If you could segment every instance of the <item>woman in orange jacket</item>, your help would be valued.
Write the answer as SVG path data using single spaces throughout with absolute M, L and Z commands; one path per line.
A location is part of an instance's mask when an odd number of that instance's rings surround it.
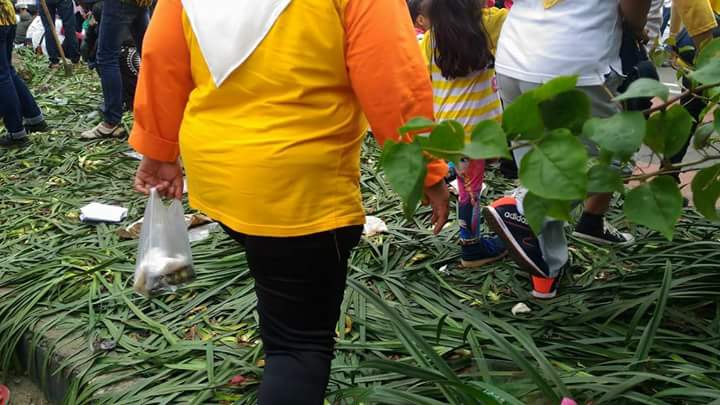
M 186 172 L 191 205 L 222 223 L 229 234 L 245 246 L 251 273 L 255 279 L 261 334 L 267 359 L 259 396 L 259 404 L 322 404 L 329 376 L 336 326 L 343 297 L 349 255 L 359 240 L 364 219 L 359 188 L 360 150 L 368 120 L 379 143 L 390 139 L 399 140 L 398 127 L 415 116 L 433 117 L 432 90 L 404 0 L 278 0 L 263 2 L 248 0 L 218 3 L 210 7 L 198 0 L 160 0 L 145 40 L 135 107 L 135 124 L 129 143 L 145 157 L 138 170 L 134 186 L 143 193 L 156 186 L 164 195 L 181 199 L 183 188 L 180 155 Z M 436 232 L 442 228 L 448 216 L 448 193 L 443 181 L 447 168 L 444 162 L 431 162 L 425 184 Z

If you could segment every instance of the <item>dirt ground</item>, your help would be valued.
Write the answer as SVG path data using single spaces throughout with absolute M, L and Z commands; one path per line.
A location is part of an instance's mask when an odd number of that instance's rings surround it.
M 42 391 L 26 377 L 22 376 L 14 376 L 4 379 L 0 375 L 0 384 L 8 385 L 11 395 L 10 405 L 50 405 L 50 403 L 46 400 Z

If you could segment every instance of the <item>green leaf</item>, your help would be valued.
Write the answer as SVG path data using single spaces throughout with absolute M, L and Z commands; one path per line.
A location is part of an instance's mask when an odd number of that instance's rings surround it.
M 535 233 L 539 235 L 545 220 L 549 217 L 565 221 L 571 221 L 570 213 L 572 208 L 570 201 L 562 201 L 545 199 L 530 192 L 528 192 L 523 200 L 523 207 L 525 216 L 528 220 L 528 224 Z
M 565 128 L 569 129 L 574 133 L 580 133 L 585 123 L 591 116 L 591 103 L 589 98 L 584 92 L 574 89 L 566 92 L 561 93 L 550 99 L 544 101 L 540 103 L 540 107 L 541 115 L 547 129 L 554 129 Z
M 710 137 L 714 134 L 716 130 L 711 122 L 706 124 L 703 124 L 697 127 L 693 137 L 693 145 L 696 150 L 701 150 L 709 146 L 709 141 Z
M 695 65 L 698 69 L 707 65 L 712 61 L 720 58 L 720 38 L 716 38 L 704 45 L 704 46 L 697 56 L 695 61 Z
M 588 157 L 585 146 L 567 130 L 555 130 L 547 135 L 542 141 L 532 147 L 531 151 L 525 155 L 520 166 L 520 179 L 523 185 L 536 195 L 549 199 L 562 200 L 576 200 L 585 198 L 587 186 L 587 176 L 586 176 Z
M 414 132 L 431 129 L 435 126 L 435 122 L 429 119 L 422 117 L 415 117 L 409 121 L 403 126 L 399 130 L 400 134 L 403 136 L 410 132 Z
M 720 216 L 718 215 L 717 204 L 720 197 L 720 164 L 701 170 L 694 177 L 691 187 L 693 195 L 693 200 L 696 210 L 709 220 L 716 221 L 720 220 Z
M 646 98 L 658 97 L 665 101 L 667 101 L 669 97 L 670 91 L 668 87 L 656 80 L 645 78 L 640 78 L 632 83 L 624 93 L 614 98 L 614 101 L 621 101 L 636 98 Z
M 713 84 L 720 83 L 720 58 L 712 58 L 704 64 L 704 65 L 688 75 L 688 77 L 697 82 L 701 84 Z
M 624 186 L 620 171 L 617 169 L 605 164 L 599 164 L 594 166 L 589 170 L 588 177 L 588 191 L 592 193 L 597 193 L 624 192 Z
M 465 130 L 457 121 L 443 121 L 435 126 L 429 135 L 418 135 L 416 138 L 423 150 L 438 158 L 449 160 L 457 163 L 463 156 L 463 151 L 465 147 Z
M 714 122 L 714 127 L 716 132 L 720 133 L 720 107 L 718 107 L 714 112 L 713 119 L 714 119 L 713 124 Z M 701 119 L 703 118 L 702 116 Z
M 400 196 L 403 202 L 404 213 L 408 218 L 413 216 L 422 197 L 424 181 L 427 173 L 427 168 L 425 159 L 423 156 L 421 147 L 418 142 L 408 143 L 398 143 L 388 140 L 385 144 L 381 161 L 387 180 L 393 188 Z
M 688 140 L 692 129 L 693 119 L 687 110 L 681 105 L 675 105 L 668 110 L 657 113 L 653 115 L 648 119 L 647 126 L 647 132 L 644 141 L 653 151 L 666 157 L 671 157 L 680 151 Z
M 500 124 L 494 121 L 482 121 L 472 130 L 471 142 L 465 146 L 464 151 L 465 156 L 473 159 L 510 158 L 510 154 L 506 136 Z
M 672 267 L 669 260 L 666 265 L 662 284 L 658 293 L 657 303 L 650 322 L 644 330 L 633 358 L 635 362 L 639 362 L 647 360 L 662 319 L 664 314 L 672 283 Z
M 534 90 L 536 101 L 541 102 L 553 98 L 562 93 L 575 89 L 577 85 L 578 76 L 560 76 L 551 80 Z
M 531 363 L 525 356 L 526 350 L 511 343 L 507 339 L 486 323 L 480 320 L 476 314 L 468 312 L 466 316 L 466 321 L 485 333 L 498 347 L 512 359 L 515 364 L 524 370 L 536 386 L 543 394 L 548 403 L 559 403 L 560 398 L 547 380 L 539 373 L 537 364 Z
M 517 138 L 525 140 L 532 140 L 540 138 L 544 131 L 544 125 L 542 120 L 538 102 L 535 97 L 534 91 L 530 91 L 523 94 L 507 107 L 503 114 L 503 128 L 508 136 L 513 140 Z
M 624 210 L 627 218 L 631 221 L 662 233 L 668 240 L 672 240 L 674 228 L 682 213 L 682 196 L 674 179 L 668 176 L 661 176 L 630 191 L 626 195 Z
M 597 118 L 591 119 L 586 122 L 583 131 L 584 136 L 595 142 L 602 148 L 615 154 L 626 156 L 633 154 L 641 147 L 646 130 L 646 123 L 644 115 L 640 112 L 622 112 L 611 117 L 603 119 Z

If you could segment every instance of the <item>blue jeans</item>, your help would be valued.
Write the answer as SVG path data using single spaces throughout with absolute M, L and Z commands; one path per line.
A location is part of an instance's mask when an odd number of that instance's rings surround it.
M 113 125 L 118 125 L 122 119 L 123 88 L 119 60 L 121 50 L 123 29 L 129 28 L 131 34 L 140 53 L 144 37 L 148 24 L 149 17 L 147 8 L 137 6 L 133 4 L 123 3 L 119 0 L 105 0 L 101 20 L 97 56 L 98 69 L 100 74 L 104 99 L 104 122 Z
M 662 36 L 668 27 L 669 23 L 670 23 L 672 7 L 663 7 L 662 13 L 663 15 L 663 19 L 662 21 L 660 34 L 662 38 Z
M 45 0 L 54 24 L 57 15 L 62 20 L 63 28 L 65 34 L 64 49 L 66 53 L 66 57 L 74 63 L 78 63 L 80 59 L 79 46 L 77 38 L 75 35 L 76 29 L 76 22 L 74 9 L 72 0 Z M 46 33 L 45 40 L 49 59 L 51 64 L 55 64 L 59 63 L 59 51 L 52 35 L 49 23 L 42 8 L 41 2 L 37 1 L 37 7 Z
M 19 77 L 11 63 L 11 58 L 16 28 L 15 26 L 0 26 L 0 114 L 4 119 L 5 126 L 10 136 L 17 138 L 25 135 L 23 116 L 28 124 L 37 124 L 43 120 L 43 115 L 23 80 Z

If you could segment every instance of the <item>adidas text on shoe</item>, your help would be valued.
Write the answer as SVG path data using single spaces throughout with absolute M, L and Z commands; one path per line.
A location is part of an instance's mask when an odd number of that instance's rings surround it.
M 518 211 L 516 199 L 510 197 L 504 197 L 483 209 L 483 215 L 489 226 L 495 233 L 503 239 L 510 255 L 516 263 L 533 274 L 544 277 L 548 276 L 548 268 L 543 258 L 538 239 L 530 228 L 526 218 Z

